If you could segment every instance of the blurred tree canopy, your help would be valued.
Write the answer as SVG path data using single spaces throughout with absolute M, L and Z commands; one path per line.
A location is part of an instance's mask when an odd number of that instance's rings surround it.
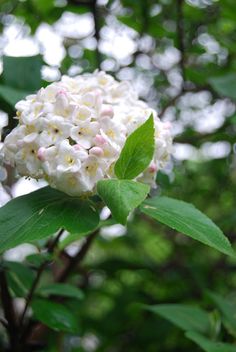
M 23 0 L 17 1 L 2 0 L 0 6 L 0 45 L 3 69 L 0 79 L 0 96 L 1 110 L 9 114 L 10 118 L 15 114 L 14 105 L 19 99 L 65 74 L 74 75 L 101 68 L 121 80 L 128 79 L 137 87 L 141 98 L 157 109 L 161 118 L 172 123 L 175 140 L 175 150 L 172 162 L 166 171 L 158 174 L 156 192 L 193 203 L 216 222 L 234 244 L 236 240 L 236 143 L 236 116 L 235 112 L 236 88 L 236 0 L 97 0 Z M 230 302 L 235 301 L 236 281 L 236 261 L 153 222 L 137 212 L 134 221 L 128 225 L 127 229 L 116 227 L 114 236 L 108 235 L 113 229 L 108 227 L 94 243 L 86 259 L 71 279 L 84 293 L 83 300 L 71 299 L 66 303 L 79 322 L 80 330 L 79 335 L 57 333 L 52 331 L 47 336 L 48 345 L 41 348 L 43 352 L 63 351 L 78 352 L 90 351 L 113 352 L 149 352 L 200 351 L 199 347 L 193 342 L 198 338 L 193 334 L 187 339 L 179 329 L 161 317 L 146 309 L 144 305 L 173 303 L 198 305 L 210 312 L 210 317 L 213 328 L 212 338 L 232 344 L 234 340 L 229 333 L 228 324 L 219 327 L 223 319 L 216 307 L 215 300 L 210 299 L 209 290 L 226 297 Z M 24 296 L 18 286 L 22 279 L 13 263 L 10 267 L 9 278 L 16 298 Z M 28 284 L 32 278 L 36 263 L 29 257 L 21 264 L 28 274 Z M 9 126 L 5 131 L 5 135 L 15 125 L 11 118 Z M 0 330 L 0 346 L 4 344 L 4 335 Z M 49 279 L 46 270 L 43 283 L 48 283 Z M 236 313 L 235 304 L 231 309 L 232 315 Z M 208 346 L 206 351 L 217 351 Z

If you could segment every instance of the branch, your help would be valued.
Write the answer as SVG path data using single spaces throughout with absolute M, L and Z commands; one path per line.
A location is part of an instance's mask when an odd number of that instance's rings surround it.
M 177 101 L 183 94 L 183 93 L 182 89 L 180 93 L 179 93 L 174 97 L 170 100 L 169 101 L 163 108 L 159 114 L 159 118 L 162 118 L 168 108 L 174 105 Z
M 44 270 L 47 266 L 48 265 L 48 261 L 46 259 L 46 261 L 42 263 L 39 267 L 37 272 L 36 277 L 28 294 L 26 298 L 26 302 L 22 315 L 20 319 L 20 326 L 22 325 L 27 311 L 30 304 L 32 300 L 34 294 L 42 275 Z M 63 235 L 64 229 L 61 229 L 58 234 L 52 242 L 48 247 L 48 253 L 52 253 L 57 245 L 61 236 Z
M 89 235 L 86 239 L 84 243 L 75 256 L 70 258 L 68 263 L 64 270 L 59 274 L 55 281 L 55 282 L 60 283 L 65 282 L 68 278 L 69 276 L 81 262 L 83 260 L 91 246 L 95 238 L 99 232 L 99 230 L 95 230 L 94 232 Z M 23 340 L 26 341 L 27 338 L 28 340 L 28 344 L 34 344 L 38 342 L 36 341 L 42 341 L 42 337 L 47 330 L 49 328 L 47 327 L 41 323 L 39 323 L 34 326 L 33 326 L 29 324 L 26 329 L 23 336 Z
M 87 6 L 91 11 L 93 15 L 94 23 L 94 27 L 95 31 L 94 32 L 94 36 L 97 42 L 96 49 L 96 54 L 97 66 L 100 70 L 101 60 L 101 54 L 99 50 L 100 33 L 99 18 L 97 2 L 97 0 L 68 0 L 73 4 L 74 4 L 78 6 Z
M 97 0 L 92 0 L 91 3 L 91 10 L 93 14 L 94 21 L 94 25 L 95 31 L 94 36 L 97 42 L 96 49 L 96 53 L 97 65 L 100 70 L 101 60 L 101 55 L 99 49 L 100 34 L 99 21 L 99 17 L 97 4 Z
M 176 3 L 177 9 L 176 7 L 177 15 L 176 23 L 177 27 L 177 34 L 178 48 L 180 52 L 181 56 L 180 61 L 180 67 L 183 80 L 182 86 L 182 90 L 184 90 L 186 78 L 185 75 L 185 54 L 184 35 L 184 25 L 183 10 L 184 0 L 177 0 Z
M 68 264 L 65 268 L 63 272 L 60 274 L 56 280 L 56 282 L 61 282 L 61 283 L 67 280 L 67 279 L 70 274 L 81 261 L 83 260 L 91 246 L 95 238 L 99 231 L 100 230 L 96 230 L 87 237 L 83 245 L 74 257 L 71 258 Z
M 90 8 L 91 4 L 92 6 L 93 0 L 69 0 L 70 3 L 80 6 L 89 6 Z
M 16 347 L 17 343 L 18 327 L 13 301 L 9 291 L 7 281 L 4 270 L 3 268 L 0 268 L 0 282 L 1 294 L 2 306 L 5 318 L 7 322 L 7 325 L 3 323 L 5 321 L 1 319 L 1 323 L 6 327 L 8 333 L 10 344 L 12 351 L 17 351 Z
M 223 99 L 223 97 L 218 94 L 212 88 L 209 84 L 204 84 L 206 85 L 196 86 L 192 88 L 186 89 L 185 88 L 180 91 L 177 95 L 170 99 L 160 112 L 159 115 L 160 118 L 163 117 L 163 116 L 167 109 L 175 104 L 180 97 L 187 93 L 197 93 L 203 91 L 209 91 L 214 99 Z

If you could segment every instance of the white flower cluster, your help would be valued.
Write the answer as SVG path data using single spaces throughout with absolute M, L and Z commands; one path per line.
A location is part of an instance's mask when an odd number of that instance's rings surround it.
M 4 160 L 4 156 L 2 152 L 2 150 L 3 144 L 1 143 L 2 137 L 2 132 L 3 128 L 7 126 L 8 124 L 8 115 L 2 112 L 0 112 L 0 193 L 2 193 L 3 186 L 2 188 L 1 182 L 5 181 L 7 177 L 7 172 L 4 166 L 3 167 Z M 0 200 L 0 204 L 1 206 L 1 202 Z
M 157 170 L 164 167 L 170 155 L 172 145 L 172 141 L 169 124 L 160 122 L 155 111 L 147 106 L 143 101 L 139 100 L 131 85 L 127 82 L 118 82 L 111 76 L 99 70 L 94 73 L 82 75 L 72 78 L 65 76 L 58 82 L 53 83 L 39 90 L 37 94 L 29 96 L 16 104 L 18 125 L 6 138 L 4 144 L 5 161 L 15 167 L 20 175 L 36 178 L 44 178 L 53 187 L 72 195 L 79 195 L 96 190 L 96 182 L 101 179 L 114 177 L 114 165 L 119 156 L 127 138 L 131 133 L 148 119 L 151 113 L 154 117 L 155 129 L 155 152 L 153 160 L 148 168 L 137 179 L 142 182 L 153 184 Z

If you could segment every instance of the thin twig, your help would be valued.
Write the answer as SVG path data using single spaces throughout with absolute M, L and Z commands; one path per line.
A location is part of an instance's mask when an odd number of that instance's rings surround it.
M 3 268 L 1 268 L 0 271 L 0 282 L 1 294 L 2 306 L 5 318 L 7 322 L 7 326 L 6 327 L 9 338 L 10 345 L 12 351 L 17 351 L 16 349 L 18 330 L 18 326 L 15 311 L 14 304 L 8 288 L 8 286 L 6 276 Z M 3 325 L 3 320 L 1 320 L 1 321 Z
M 185 75 L 185 53 L 184 34 L 184 21 L 183 10 L 184 0 L 177 0 L 176 3 L 177 9 L 176 7 L 177 15 L 176 23 L 177 27 L 177 32 L 178 48 L 180 52 L 181 57 L 180 58 L 180 65 L 181 73 L 183 81 L 182 86 L 182 90 L 184 90 L 186 78 Z
M 26 303 L 22 314 L 20 320 L 20 325 L 22 325 L 27 311 L 29 306 L 31 302 L 37 286 L 40 280 L 42 274 L 44 270 L 48 264 L 48 262 L 46 261 L 40 265 L 37 272 L 36 277 L 34 281 L 26 298 Z
M 8 324 L 6 320 L 4 318 L 0 317 L 0 323 L 5 327 L 3 328 L 8 329 Z
M 97 0 L 68 0 L 73 4 L 74 4 L 78 6 L 87 6 L 91 11 L 93 15 L 94 23 L 94 36 L 97 42 L 96 49 L 96 53 L 97 67 L 100 68 L 101 62 L 101 54 L 99 50 L 100 33 L 99 18 L 97 2 Z
M 48 261 L 47 260 L 41 264 L 38 269 L 37 272 L 35 279 L 26 298 L 26 301 L 24 309 L 20 319 L 20 326 L 22 325 L 27 311 L 30 304 L 32 300 L 34 294 L 42 275 L 44 270 L 47 266 L 48 265 Z M 57 245 L 59 241 L 59 240 L 65 230 L 61 229 L 58 234 L 49 246 L 48 249 L 48 253 L 52 253 Z
M 58 233 L 56 237 L 53 239 L 51 243 L 49 243 L 48 248 L 48 253 L 53 253 L 54 250 L 59 242 L 59 241 L 61 237 L 64 232 L 64 229 L 61 229 Z
M 221 98 L 212 88 L 210 85 L 206 84 L 207 85 L 203 85 L 195 87 L 182 90 L 175 96 L 170 99 L 160 112 L 159 115 L 159 117 L 163 117 L 163 116 L 167 109 L 175 104 L 179 98 L 181 98 L 184 94 L 189 93 L 197 93 L 203 91 L 209 91 L 213 97 L 214 98 L 216 99 Z
M 75 256 L 70 258 L 69 262 L 65 268 L 55 281 L 56 283 L 60 283 L 65 282 L 68 278 L 69 276 L 85 257 L 93 242 L 100 230 L 96 230 L 88 236 L 85 241 L 81 248 L 80 248 Z M 39 323 L 35 326 L 28 326 L 24 334 L 24 342 L 28 337 L 28 343 L 35 343 L 36 340 L 42 340 L 42 335 L 46 332 L 47 328 L 46 326 L 41 323 Z
M 180 93 L 179 93 L 174 97 L 170 100 L 169 101 L 163 108 L 159 114 L 159 117 L 162 118 L 168 108 L 174 105 L 177 101 L 183 94 L 182 90 Z
M 93 14 L 94 22 L 94 26 L 95 30 L 94 35 L 95 38 L 97 43 L 96 46 L 96 52 L 97 66 L 100 70 L 101 60 L 101 55 L 99 49 L 100 34 L 99 17 L 98 11 L 97 2 L 96 0 L 92 0 L 91 7 L 92 12 Z
M 68 264 L 63 271 L 58 277 L 56 281 L 58 282 L 62 282 L 66 281 L 66 280 L 70 274 L 79 263 L 83 260 L 89 249 L 92 243 L 99 231 L 100 230 L 97 230 L 95 231 L 87 237 L 84 243 L 80 249 L 75 256 L 71 258 Z

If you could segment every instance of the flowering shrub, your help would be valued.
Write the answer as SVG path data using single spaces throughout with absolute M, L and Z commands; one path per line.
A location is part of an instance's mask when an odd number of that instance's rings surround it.
M 159 120 L 156 112 L 139 99 L 129 82 L 119 82 L 103 72 L 94 73 L 71 78 L 64 76 L 60 82 L 53 83 L 20 101 L 16 105 L 19 124 L 6 137 L 2 148 L 4 161 L 16 169 L 19 175 L 40 179 L 44 178 L 50 185 L 29 194 L 13 199 L 0 209 L 0 247 L 1 253 L 23 243 L 32 243 L 39 252 L 27 257 L 36 270 L 36 276 L 31 272 L 31 268 L 5 261 L 0 270 L 0 286 L 3 303 L 4 325 L 8 332 L 10 351 L 25 351 L 38 344 L 34 334 L 40 336 L 41 327 L 71 334 L 78 334 L 78 318 L 57 298 L 80 300 L 84 297 L 83 292 L 71 284 L 65 283 L 83 259 L 95 238 L 104 227 L 104 222 L 100 220 L 102 209 L 106 206 L 111 210 L 111 221 L 126 225 L 129 214 L 137 209 L 141 213 L 170 227 L 223 253 L 231 256 L 235 255 L 230 243 L 219 228 L 207 217 L 190 204 L 160 195 L 150 198 L 150 188 L 155 187 L 157 172 L 164 168 L 170 157 L 172 146 L 170 125 Z M 176 315 L 192 313 L 191 309 L 184 307 L 163 307 L 153 307 L 147 308 L 175 322 L 172 312 L 177 310 Z M 51 270 L 53 262 L 53 272 L 52 276 L 53 282 L 38 288 L 39 281 L 45 270 Z M 82 237 L 86 237 L 73 257 L 66 252 L 68 244 L 78 241 Z M 23 307 L 19 312 L 15 312 L 14 301 L 15 297 L 24 297 Z M 5 272 L 15 272 L 16 278 L 7 277 Z M 22 292 L 22 280 L 27 286 Z M 41 241 L 50 236 L 54 238 L 47 241 Z M 9 287 L 15 295 L 12 300 Z
M 51 84 L 45 88 L 40 89 L 37 94 L 28 96 L 16 104 L 18 125 L 6 138 L 4 150 L 5 160 L 17 169 L 20 175 L 36 178 L 45 178 L 51 186 L 72 195 L 79 195 L 89 192 L 94 192 L 98 181 L 103 179 L 115 177 L 114 167 L 128 136 L 145 122 L 152 113 L 154 121 L 155 135 L 155 145 L 153 157 L 147 168 L 135 178 L 139 181 L 154 186 L 157 171 L 163 168 L 168 160 L 171 152 L 172 142 L 169 124 L 160 122 L 156 112 L 145 103 L 138 99 L 136 92 L 128 82 L 118 82 L 111 76 L 102 72 L 97 71 L 92 74 L 87 74 L 71 78 L 64 76 L 61 81 Z

